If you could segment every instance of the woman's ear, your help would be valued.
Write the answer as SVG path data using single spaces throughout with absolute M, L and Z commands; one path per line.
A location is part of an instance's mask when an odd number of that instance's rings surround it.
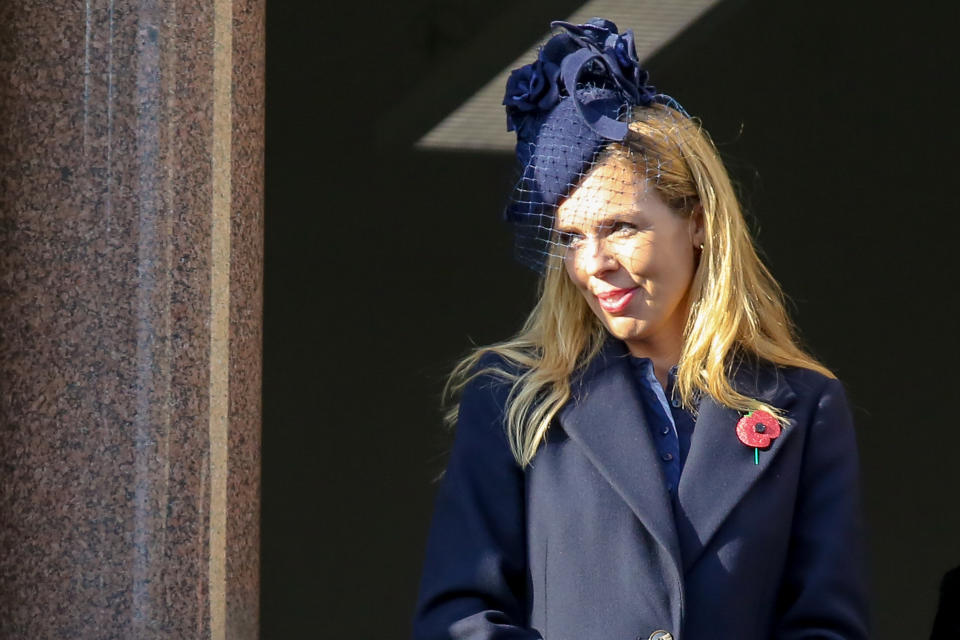
M 703 208 L 701 203 L 697 201 L 692 210 L 689 220 L 691 241 L 694 248 L 698 250 L 705 241 L 705 221 Z

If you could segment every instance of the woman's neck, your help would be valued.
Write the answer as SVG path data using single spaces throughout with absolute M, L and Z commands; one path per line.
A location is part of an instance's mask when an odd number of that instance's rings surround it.
M 688 303 L 684 302 L 680 307 L 681 311 L 674 313 L 666 325 L 657 330 L 655 334 L 636 340 L 625 340 L 626 345 L 631 354 L 638 357 L 645 357 L 651 360 L 655 376 L 665 390 L 670 368 L 678 364 L 683 347 L 684 339 L 683 334 L 687 316 Z
M 682 342 L 678 341 L 672 344 L 652 344 L 648 341 L 626 341 L 627 348 L 633 356 L 649 358 L 653 366 L 654 374 L 662 387 L 666 390 L 668 375 L 670 368 L 678 363 L 682 347 Z

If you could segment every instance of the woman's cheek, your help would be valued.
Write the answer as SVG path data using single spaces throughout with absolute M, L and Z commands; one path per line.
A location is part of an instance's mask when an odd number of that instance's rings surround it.
M 646 241 L 637 241 L 626 247 L 622 255 L 623 259 L 622 262 L 633 275 L 644 276 L 653 268 L 656 256 L 650 243 Z
M 575 286 L 582 290 L 586 289 L 588 279 L 584 271 L 579 266 L 575 258 L 567 258 L 565 265 L 568 276 Z

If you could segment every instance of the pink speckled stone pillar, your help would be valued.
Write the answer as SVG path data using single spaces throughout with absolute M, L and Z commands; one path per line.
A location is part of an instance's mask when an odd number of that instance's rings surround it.
M 0 3 L 0 583 L 0 637 L 6 639 L 107 638 L 244 640 L 258 636 L 260 387 L 263 220 L 262 209 L 264 0 L 26 0 Z

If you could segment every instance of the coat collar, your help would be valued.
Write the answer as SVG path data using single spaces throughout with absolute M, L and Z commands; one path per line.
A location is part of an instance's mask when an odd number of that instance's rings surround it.
M 570 437 L 582 447 L 587 457 L 627 504 L 681 572 L 691 568 L 732 509 L 771 464 L 794 430 L 788 426 L 759 457 L 759 464 L 754 463 L 754 451 L 739 441 L 734 428 L 741 413 L 720 405 L 707 395 L 701 400 L 689 452 L 679 483 L 675 508 L 666 490 L 664 473 L 648 426 L 626 347 L 622 341 L 608 338 L 600 352 L 571 383 L 571 399 L 558 415 L 560 424 Z M 786 410 L 795 402 L 796 395 L 777 368 L 743 361 L 730 382 L 741 393 Z
M 558 420 L 570 439 L 580 445 L 586 456 L 629 507 L 654 539 L 665 551 L 675 572 L 672 577 L 677 589 L 669 588 L 670 581 L 665 576 L 664 584 L 669 594 L 669 615 L 674 629 L 682 625 L 683 607 L 682 553 L 669 497 L 665 489 L 665 478 L 660 461 L 652 442 L 626 347 L 621 341 L 608 339 L 600 352 L 571 383 L 571 399 L 558 414 Z
M 599 353 L 571 383 L 571 399 L 558 415 L 560 423 L 571 439 L 579 443 L 592 463 L 628 505 L 655 539 L 678 565 L 681 557 L 677 532 L 672 515 L 669 496 L 663 489 L 665 480 L 660 461 L 651 439 L 626 346 L 619 340 L 608 339 Z
M 757 465 L 753 449 L 741 443 L 735 432 L 736 425 L 742 414 L 718 403 L 706 395 L 701 401 L 688 456 L 681 474 L 677 495 L 677 520 L 685 571 L 691 568 L 727 517 L 755 482 L 763 476 L 796 430 L 793 425 L 788 424 L 766 449 L 760 452 Z M 738 392 L 788 412 L 798 398 L 780 369 L 773 365 L 743 361 L 732 376 L 731 383 Z

